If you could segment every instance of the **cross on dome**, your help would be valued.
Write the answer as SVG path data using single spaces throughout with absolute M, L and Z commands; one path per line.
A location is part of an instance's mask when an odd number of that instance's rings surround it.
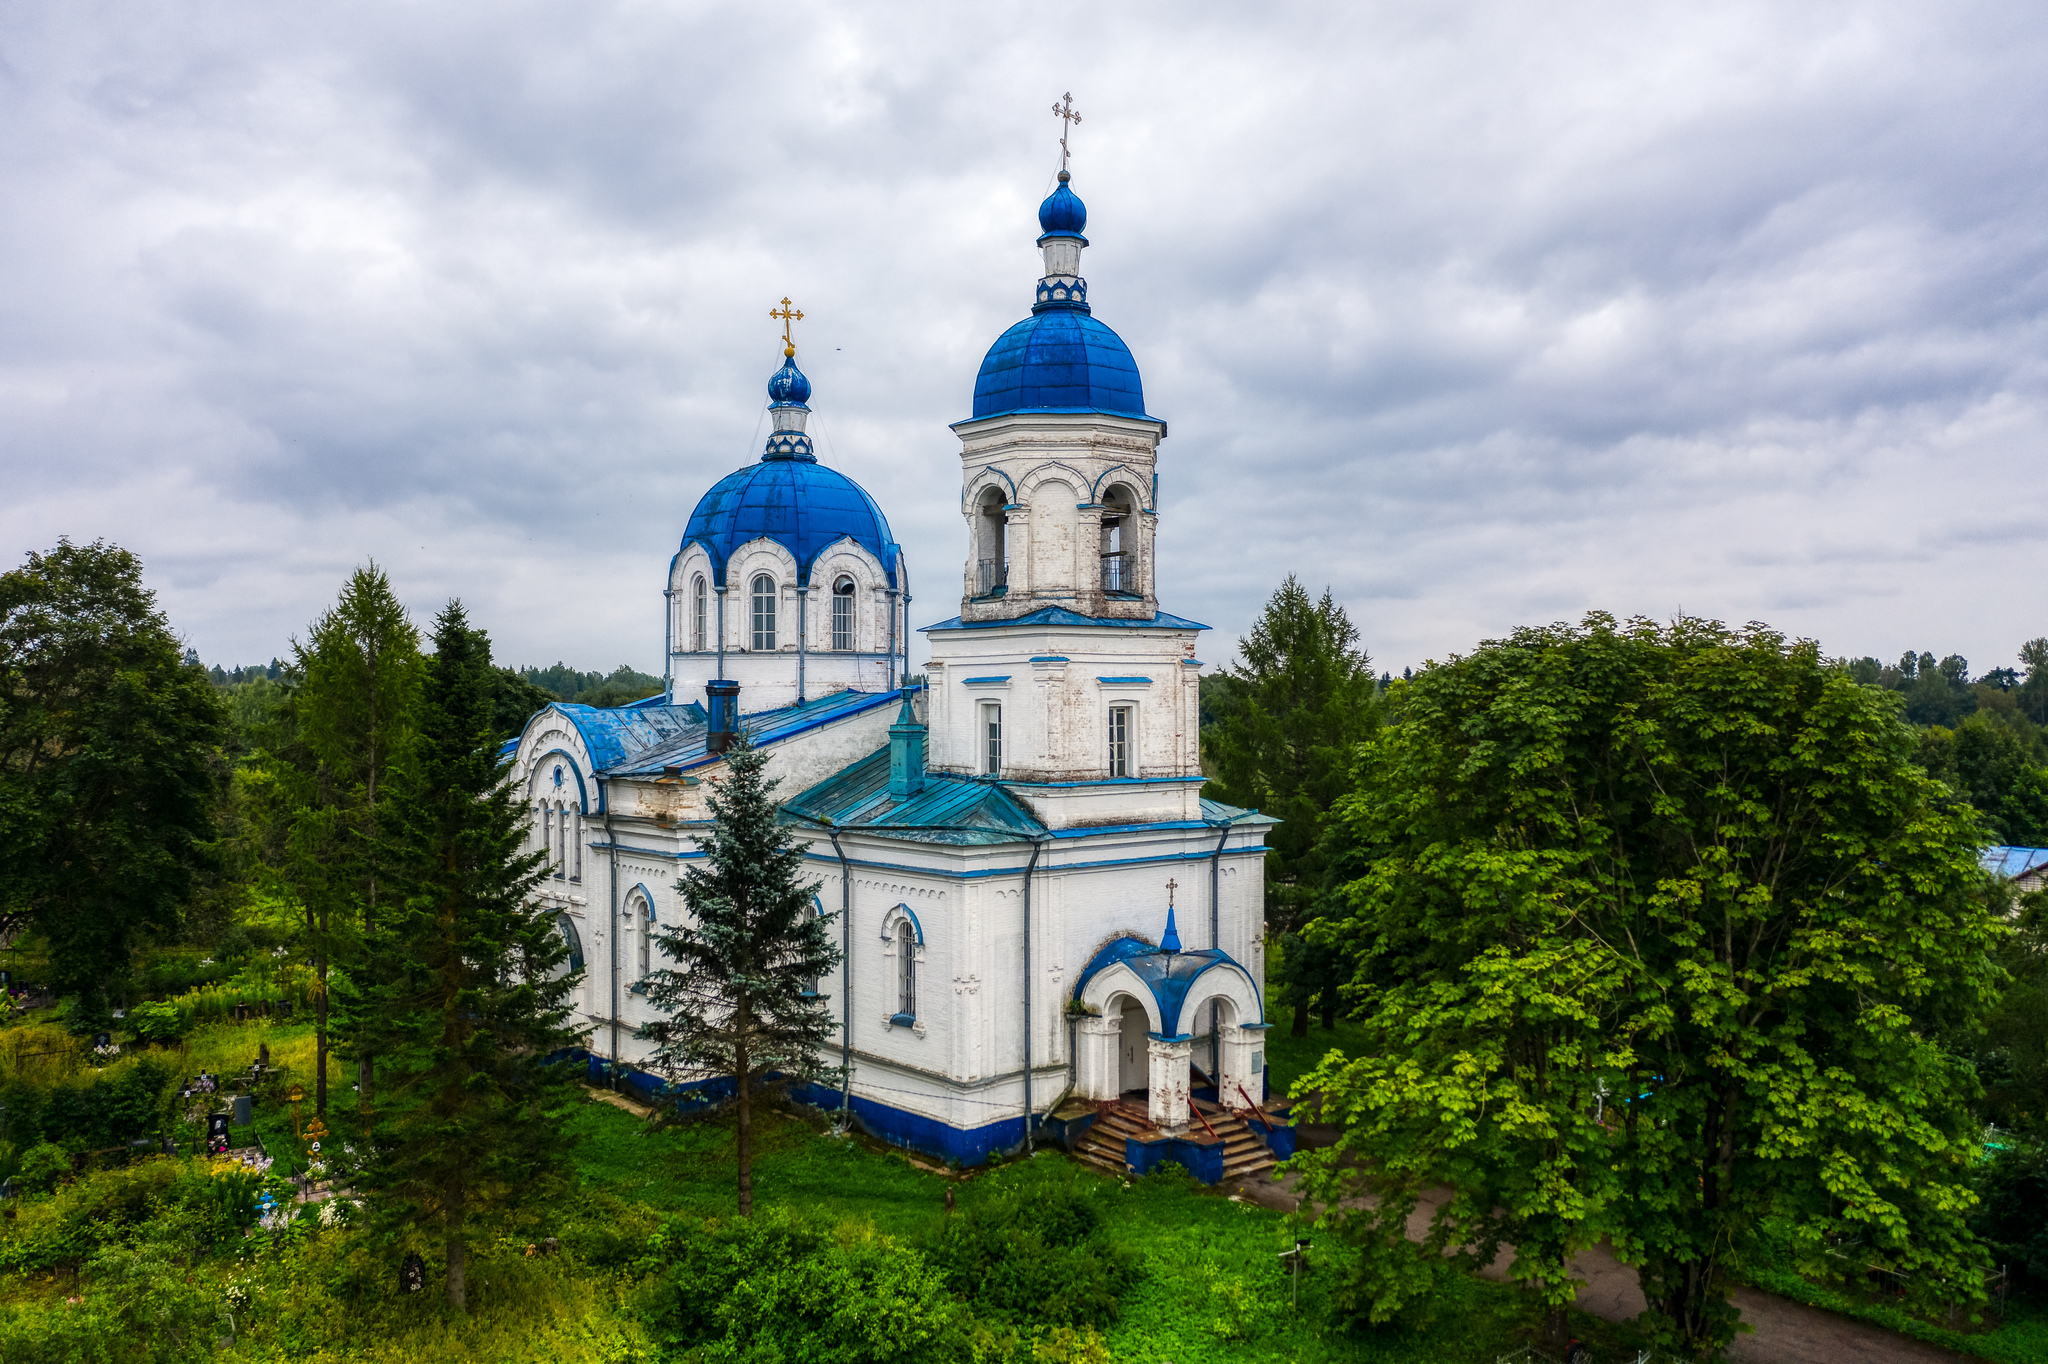
M 1082 121 L 1082 115 L 1073 109 L 1071 102 L 1071 92 L 1063 94 L 1062 101 L 1052 106 L 1052 112 L 1063 120 L 1063 125 L 1060 143 L 1062 156 L 1061 165 L 1061 181 L 1067 180 L 1069 152 L 1068 147 L 1068 134 L 1072 127 Z
M 790 325 L 793 320 L 800 320 L 805 316 L 801 310 L 792 310 L 790 297 L 785 296 L 780 302 L 780 308 L 771 308 L 769 316 L 782 321 L 785 345 L 785 359 L 793 358 L 795 351 Z

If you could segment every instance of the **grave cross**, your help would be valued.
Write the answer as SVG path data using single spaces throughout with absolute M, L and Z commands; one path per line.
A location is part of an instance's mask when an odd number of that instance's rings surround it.
M 1083 120 L 1081 114 L 1072 108 L 1070 92 L 1063 95 L 1062 101 L 1052 106 L 1052 111 L 1064 121 L 1060 143 L 1062 154 L 1061 173 L 1065 174 L 1068 169 L 1068 134 L 1072 126 Z

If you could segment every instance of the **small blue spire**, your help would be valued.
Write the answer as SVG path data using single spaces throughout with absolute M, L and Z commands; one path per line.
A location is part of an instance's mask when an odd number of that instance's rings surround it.
M 1182 944 L 1176 928 L 1174 907 L 1170 899 L 1166 927 L 1160 943 L 1160 950 L 1169 953 L 1179 953 L 1182 949 Z
M 1087 211 L 1084 203 L 1070 188 L 1070 175 L 1064 170 L 1059 173 L 1059 183 L 1055 191 L 1042 202 L 1038 214 L 1042 232 L 1039 245 L 1049 237 L 1072 237 L 1087 242 L 1083 234 L 1087 219 Z

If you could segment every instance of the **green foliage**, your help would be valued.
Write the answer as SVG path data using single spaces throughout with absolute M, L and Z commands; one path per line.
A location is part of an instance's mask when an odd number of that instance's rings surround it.
M 1971 715 L 1952 730 L 1936 725 L 1921 732 L 1918 759 L 1924 768 L 1982 814 L 1990 842 L 2009 846 L 2041 846 L 2048 843 L 2048 771 L 2035 764 L 2033 745 L 2011 727 L 1983 713 Z
M 655 971 L 647 978 L 646 1001 L 664 1015 L 638 1035 L 657 1044 L 650 1067 L 672 1078 L 728 1077 L 736 1088 L 739 1211 L 751 1211 L 751 1117 L 758 1090 L 822 1078 L 828 1073 L 819 1055 L 835 1029 L 828 997 L 812 991 L 842 960 L 828 930 L 833 917 L 814 913 L 815 883 L 802 879 L 807 846 L 780 824 L 773 793 L 779 782 L 764 778 L 765 755 L 743 740 L 727 752 L 725 779 L 714 779 L 708 799 L 713 824 L 701 866 L 686 867 L 676 885 L 689 913 L 656 941 L 676 966 Z
M 167 1064 L 153 1056 L 125 1060 L 100 1072 L 86 1072 L 62 1083 L 42 1083 L 32 1078 L 12 1077 L 0 1082 L 0 1133 L 20 1148 L 39 1142 L 56 1142 L 72 1152 L 98 1151 L 125 1146 L 136 1139 L 157 1136 L 167 1127 L 169 1094 L 175 1079 Z
M 1290 574 L 1239 645 L 1243 661 L 1203 695 L 1213 719 L 1201 735 L 1204 770 L 1211 779 L 1203 794 L 1222 802 L 1257 809 L 1284 821 L 1269 832 L 1265 876 L 1267 934 L 1286 942 L 1284 996 L 1295 1008 L 1295 1034 L 1304 1032 L 1310 1002 L 1320 999 L 1327 1013 L 1334 1013 L 1341 965 L 1300 940 L 1299 930 L 1318 913 L 1328 866 L 1321 839 L 1329 810 L 1346 789 L 1354 750 L 1376 725 L 1379 710 L 1368 656 L 1357 647 L 1359 633 L 1328 591 L 1315 601 Z
M 173 935 L 214 836 L 215 799 L 226 773 L 219 754 L 227 726 L 223 707 L 201 668 L 186 663 L 133 555 L 100 542 L 80 547 L 63 540 L 48 554 L 31 554 L 25 566 L 0 576 L 0 827 L 0 941 L 30 929 L 46 943 L 51 980 L 61 992 L 79 995 L 82 1026 L 104 1026 L 109 988 L 126 975 L 133 951 L 151 937 Z
M 194 1021 L 187 1011 L 168 1001 L 146 1001 L 127 1010 L 126 1024 L 139 1042 L 155 1045 L 171 1045 L 188 1033 Z
M 1970 1217 L 1973 1232 L 1987 1245 L 1998 1262 L 2007 1265 L 2034 1290 L 2048 1289 L 2048 1148 L 2032 1143 L 2018 1143 L 1994 1152 L 1976 1171 L 1976 1190 L 1981 1201 Z
M 1129 1255 L 1100 1234 L 1102 1215 L 1096 1192 L 1071 1179 L 1061 1183 L 999 1185 L 991 1192 L 969 1197 L 956 1214 L 943 1219 L 924 1236 L 921 1245 L 951 1291 L 972 1304 L 979 1314 L 1015 1325 L 1053 1324 L 1067 1326 L 1107 1325 L 1115 1319 L 1119 1300 L 1136 1275 Z
M 28 1193 L 48 1192 L 70 1177 L 73 1161 L 70 1152 L 56 1143 L 45 1141 L 31 1147 L 23 1153 L 15 1174 L 16 1183 L 22 1191 Z
M 655 1274 L 639 1300 L 652 1336 L 672 1348 L 693 1349 L 700 1360 L 767 1363 L 798 1359 L 843 1364 L 910 1364 L 915 1360 L 949 1364 L 968 1356 L 966 1314 L 946 1293 L 938 1275 L 916 1250 L 858 1223 L 830 1229 L 784 1210 L 730 1222 L 670 1223 L 649 1242 L 646 1267 Z
M 518 670 L 515 675 L 529 685 L 545 691 L 548 699 L 601 707 L 613 707 L 662 692 L 666 686 L 661 678 L 642 673 L 623 663 L 609 674 L 576 671 L 560 662 L 546 669 L 529 667 Z
M 377 1060 L 378 1080 L 356 1188 L 375 1195 L 369 1207 L 384 1226 L 438 1238 L 448 1259 L 448 1301 L 457 1310 L 465 1305 L 467 1250 L 472 1237 L 560 1188 L 569 1141 L 561 1123 L 574 1079 L 571 1067 L 546 1065 L 545 1056 L 574 1042 L 565 1001 L 577 978 L 562 969 L 568 952 L 549 912 L 531 897 L 544 872 L 541 854 L 526 851 L 525 814 L 501 779 L 490 740 L 490 663 L 488 638 L 470 627 L 458 602 L 440 613 L 413 732 L 397 766 L 384 834 L 389 840 L 387 906 L 366 937 L 346 1000 L 346 1037 L 352 1048 Z
M 559 698 L 553 692 L 530 681 L 511 668 L 499 667 L 492 671 L 492 736 L 495 741 L 501 742 L 519 736 L 534 714 Z
M 1981 1030 L 1953 1028 L 1947 1038 L 1952 1049 L 1969 1058 L 1985 1092 L 1978 1111 L 1987 1121 L 2036 1142 L 2048 1140 L 2048 893 L 2038 892 L 2016 897 L 2009 918 L 2013 931 L 1998 945 L 1994 958 L 2010 977 Z
M 1976 1297 L 1985 1259 L 1966 1234 L 1973 1080 L 1937 1036 L 1970 1025 L 1994 997 L 1997 927 L 1976 862 L 1976 821 L 1913 763 L 1914 736 L 1884 698 L 1767 629 L 1682 620 L 1668 627 L 1591 615 L 1582 626 L 1523 630 L 1397 687 L 1394 719 L 1367 748 L 1359 789 L 1342 807 L 1343 832 L 1371 868 L 1347 888 L 1354 915 L 1324 928 L 1357 962 L 1354 992 L 1368 1044 L 1358 1058 L 1327 1063 L 1305 1081 L 1345 1132 L 1337 1149 L 1300 1158 L 1306 1190 L 1330 1207 L 1369 1189 L 1379 1203 L 1330 1213 L 1327 1223 L 1358 1247 L 1369 1316 L 1388 1318 L 1437 1271 L 1405 1248 L 1400 1231 L 1428 1186 L 1455 1191 L 1433 1214 L 1427 1249 L 1518 1247 L 1514 1273 L 1553 1305 L 1570 1301 L 1572 1254 L 1605 1237 L 1635 1266 L 1669 1341 L 1687 1352 L 1718 1352 L 1734 1329 L 1725 1276 L 1767 1215 L 1785 1218 L 1816 1267 L 1831 1238 L 1860 1237 L 1861 1256 L 1904 1274 L 1928 1300 Z

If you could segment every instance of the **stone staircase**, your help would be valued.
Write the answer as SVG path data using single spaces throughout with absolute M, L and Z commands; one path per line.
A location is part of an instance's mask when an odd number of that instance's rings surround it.
M 1107 1173 L 1121 1176 L 1127 1172 L 1125 1145 L 1126 1138 L 1152 1139 L 1160 1135 L 1148 1120 L 1145 1102 L 1133 1099 L 1094 1103 L 1097 1116 L 1073 1147 L 1077 1158 Z M 1224 1144 L 1223 1183 L 1230 1186 L 1269 1172 L 1276 1163 L 1267 1145 L 1244 1117 L 1215 1103 L 1194 1102 L 1202 1117 L 1191 1122 L 1185 1136 L 1207 1139 L 1211 1130 Z

